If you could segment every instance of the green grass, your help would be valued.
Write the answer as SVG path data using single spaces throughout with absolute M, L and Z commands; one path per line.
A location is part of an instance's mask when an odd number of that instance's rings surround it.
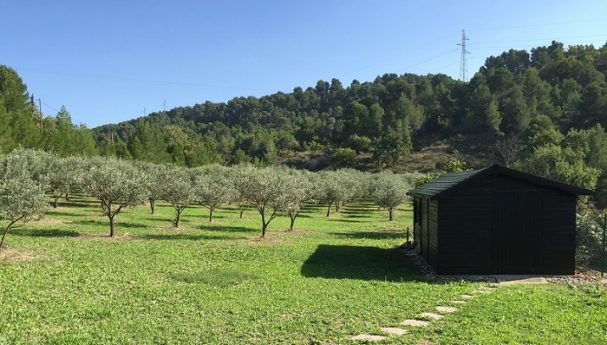
M 154 344 L 200 343 L 223 344 L 315 344 L 350 343 L 349 336 L 364 332 L 379 332 L 380 326 L 392 326 L 474 290 L 480 283 L 427 281 L 417 274 L 409 258 L 403 256 L 395 248 L 404 242 L 404 228 L 411 223 L 411 209 L 399 208 L 394 222 L 387 222 L 387 214 L 368 201 L 355 203 L 327 220 L 324 207 L 309 207 L 297 221 L 295 233 L 288 232 L 288 219 L 282 216 L 271 223 L 267 241 L 259 240 L 260 217 L 252 210 L 247 210 L 242 220 L 235 208 L 217 210 L 214 224 L 208 224 L 206 209 L 194 207 L 185 210 L 181 229 L 171 229 L 172 208 L 161 204 L 153 216 L 146 207 L 128 209 L 119 215 L 116 240 L 107 238 L 108 226 L 94 200 L 77 200 L 50 211 L 45 222 L 26 224 L 8 235 L 8 249 L 39 255 L 34 261 L 0 261 L 0 344 L 105 344 L 109 343 Z M 412 330 L 407 336 L 390 338 L 387 343 L 416 344 L 426 340 L 439 344 L 607 344 L 607 303 L 604 291 L 550 285 L 540 286 L 500 287 L 497 292 L 474 300 L 428 329 Z

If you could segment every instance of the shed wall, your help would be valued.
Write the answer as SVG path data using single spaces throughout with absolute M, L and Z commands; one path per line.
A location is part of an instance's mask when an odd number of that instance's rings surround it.
M 491 180 L 487 178 L 474 181 L 452 194 L 438 200 L 438 253 L 438 266 L 434 266 L 438 273 L 442 274 L 489 273 L 491 269 L 491 245 L 493 224 L 492 223 Z
M 422 245 L 424 256 L 439 274 L 484 274 L 509 273 L 573 274 L 575 265 L 575 218 L 576 196 L 571 194 L 504 175 L 488 175 L 468 183 L 438 200 L 433 200 L 428 204 L 422 203 L 429 220 L 427 227 L 422 227 Z M 507 210 L 501 210 L 511 204 L 512 209 L 511 214 L 519 218 L 509 222 L 503 222 L 511 217 Z M 516 207 L 518 203 L 529 203 L 522 207 Z M 499 214 L 503 218 L 498 224 Z

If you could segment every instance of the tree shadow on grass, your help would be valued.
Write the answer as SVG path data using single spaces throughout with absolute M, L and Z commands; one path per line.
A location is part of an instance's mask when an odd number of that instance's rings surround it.
M 359 215 L 367 215 L 375 210 L 378 210 L 378 208 L 348 208 L 344 209 L 342 209 L 341 208 L 340 213 L 346 214 Z
M 249 237 L 237 236 L 238 237 L 232 236 L 208 235 L 204 234 L 182 233 L 176 233 L 174 234 L 168 233 L 166 234 L 152 234 L 138 235 L 137 238 L 149 240 L 187 240 L 191 241 L 210 240 L 243 240 Z
M 56 230 L 34 229 L 31 230 L 27 229 L 22 229 L 11 232 L 11 235 L 18 236 L 41 237 L 77 237 L 81 235 L 75 231 L 63 230 Z
M 395 239 L 401 239 L 405 240 L 407 234 L 403 231 L 361 231 L 357 232 L 333 232 L 329 234 L 343 238 L 358 239 L 372 239 L 376 240 Z
M 357 218 L 353 219 L 339 218 L 328 218 L 329 221 L 336 222 L 353 223 L 360 223 L 364 222 L 364 221 Z
M 259 232 L 259 230 L 245 227 L 237 226 L 226 226 L 209 224 L 207 225 L 199 225 L 194 227 L 197 229 L 211 231 L 231 233 L 246 233 Z
M 83 216 L 87 214 L 79 213 L 71 213 L 67 212 L 55 211 L 51 209 L 51 210 L 46 213 L 47 215 L 58 216 L 74 217 Z
M 64 201 L 58 201 L 58 206 L 61 207 L 80 208 L 84 208 L 99 207 L 100 204 L 96 202 L 84 201 L 80 201 L 72 200 L 68 201 L 62 200 Z
M 415 267 L 411 258 L 406 256 L 395 248 L 387 249 L 374 247 L 356 246 L 319 245 L 314 252 L 304 263 L 301 269 L 301 274 L 306 277 L 315 277 L 331 279 L 349 279 L 386 281 L 395 282 L 417 280 L 425 280 Z
M 85 220 L 75 221 L 71 224 L 89 225 L 92 225 L 109 227 L 109 219 L 108 221 L 106 217 L 102 220 Z M 135 228 L 144 229 L 148 228 L 148 225 L 140 223 L 133 223 L 116 221 L 116 227 L 119 228 Z
M 343 213 L 343 217 L 348 218 L 369 218 L 370 214 L 368 213 L 363 214 L 353 213 Z

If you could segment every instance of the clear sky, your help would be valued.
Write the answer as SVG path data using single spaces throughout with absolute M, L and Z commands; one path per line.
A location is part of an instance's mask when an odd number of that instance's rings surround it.
M 607 1 L 489 1 L 322 0 L 288 1 L 182 1 L 94 0 L 61 1 L 1 0 L 0 5 L 0 63 L 16 69 L 37 99 L 42 98 L 44 114 L 54 114 L 64 104 L 71 113 L 73 120 L 91 127 L 142 116 L 145 108 L 147 112 L 194 104 L 206 101 L 225 101 L 238 96 L 259 96 L 279 91 L 290 92 L 295 86 L 314 86 L 317 80 L 339 78 L 345 86 L 353 80 L 370 81 L 383 73 L 445 73 L 458 78 L 460 61 L 457 46 L 463 28 L 470 38 L 469 74 L 473 74 L 488 56 L 511 48 L 526 49 L 558 40 L 566 44 L 593 44 L 601 47 L 607 40 Z

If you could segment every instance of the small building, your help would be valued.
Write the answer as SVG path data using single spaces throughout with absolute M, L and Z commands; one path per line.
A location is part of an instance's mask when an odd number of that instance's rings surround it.
M 408 194 L 413 197 L 414 213 L 414 241 L 419 247 L 420 253 L 438 274 L 573 274 L 575 266 L 576 228 L 576 201 L 578 195 L 591 195 L 591 191 L 511 169 L 496 164 L 483 169 L 445 174 L 432 181 L 411 190 Z

